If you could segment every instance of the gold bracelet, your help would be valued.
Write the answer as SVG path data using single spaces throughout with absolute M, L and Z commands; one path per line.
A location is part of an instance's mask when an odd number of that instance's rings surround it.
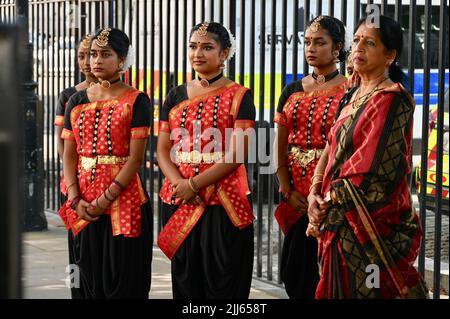
M 317 173 L 316 175 L 315 173 L 311 179 L 312 182 L 314 179 L 314 178 L 322 176 L 323 177 L 324 175 L 325 174 Z M 323 178 L 322 179 L 323 182 Z
M 311 191 L 313 188 L 315 186 L 323 183 L 323 181 L 319 181 L 312 183 L 309 189 L 309 193 L 311 193 Z
M 195 184 L 193 180 L 193 177 L 190 177 L 188 180 L 188 184 L 192 191 L 197 194 L 199 191 Z

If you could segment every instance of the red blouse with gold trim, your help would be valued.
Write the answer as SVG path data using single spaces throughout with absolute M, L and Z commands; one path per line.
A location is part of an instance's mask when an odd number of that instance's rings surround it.
M 279 125 L 287 127 L 289 131 L 288 142 L 290 149 L 288 156 L 288 163 L 291 180 L 291 187 L 301 195 L 307 197 L 316 165 L 325 146 L 328 133 L 333 123 L 338 105 L 345 92 L 344 84 L 332 87 L 326 90 L 321 90 L 310 92 L 304 92 L 301 81 L 296 81 L 285 87 L 280 97 L 276 115 L 274 121 Z M 282 230 L 286 234 L 302 215 L 284 201 L 276 209 L 275 216 Z
M 255 111 L 252 95 L 248 89 L 236 83 L 232 82 L 223 87 L 204 95 L 189 99 L 187 95 L 186 85 L 179 86 L 169 92 L 161 114 L 159 132 L 167 132 L 173 135 L 174 154 L 177 149 L 187 156 L 181 159 L 178 155 L 174 155 L 173 159 L 183 177 L 188 178 L 203 172 L 215 164 L 211 161 L 204 161 L 206 155 L 212 157 L 219 155 L 215 159 L 222 157 L 225 150 L 226 129 L 231 129 L 235 130 L 239 128 L 243 130 L 254 127 Z M 254 219 L 252 208 L 247 198 L 249 191 L 245 166 L 241 165 L 237 170 L 217 183 L 200 190 L 199 194 L 206 206 L 215 205 L 222 205 L 226 211 L 232 223 L 241 230 L 252 223 Z M 158 241 L 160 247 L 167 256 L 171 258 L 205 210 L 205 207 L 188 204 L 181 204 L 179 199 L 172 196 L 173 186 L 166 177 L 159 195 L 164 203 L 180 206 L 170 219 L 160 234 Z M 198 150 L 201 160 L 196 163 L 191 161 L 194 150 Z M 215 129 L 218 133 L 216 139 L 212 133 Z M 184 134 L 176 134 L 181 130 L 185 130 Z M 183 145 L 183 149 L 179 148 Z
M 130 141 L 134 139 L 145 139 L 149 136 L 150 118 L 150 103 L 147 95 L 133 88 L 131 88 L 114 99 L 90 102 L 85 89 L 72 96 L 68 103 L 65 118 L 65 124 L 62 135 L 63 139 L 75 141 L 79 160 L 78 167 L 78 186 L 83 199 L 90 202 L 102 194 L 111 183 L 124 165 L 129 155 Z M 121 235 L 128 237 L 139 237 L 141 227 L 141 205 L 148 200 L 138 174 L 120 194 L 118 198 L 108 206 L 104 213 L 111 215 L 112 231 L 114 236 Z M 67 228 L 77 235 L 89 222 L 82 220 L 70 206 L 67 201 L 60 209 L 59 213 Z

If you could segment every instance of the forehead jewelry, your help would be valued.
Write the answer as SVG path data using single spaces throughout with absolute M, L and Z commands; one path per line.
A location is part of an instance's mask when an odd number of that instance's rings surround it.
M 108 45 L 108 40 L 109 32 L 112 30 L 109 28 L 105 28 L 95 40 L 97 45 L 101 47 L 104 47 Z
M 82 41 L 82 43 L 81 43 L 83 48 L 88 49 L 89 49 L 92 37 L 90 34 L 87 34 Z
M 320 27 L 320 22 L 324 17 L 322 16 L 317 17 L 314 21 L 310 26 L 311 31 L 314 33 L 319 31 Z
M 197 31 L 197 35 L 201 37 L 202 37 L 206 36 L 207 32 L 207 27 L 208 29 L 209 23 L 207 22 L 203 22 Z

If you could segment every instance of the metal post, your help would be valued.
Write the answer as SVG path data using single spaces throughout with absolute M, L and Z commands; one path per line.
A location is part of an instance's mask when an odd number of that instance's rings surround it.
M 25 205 L 24 228 L 25 231 L 41 231 L 47 229 L 47 223 L 44 212 L 44 196 L 43 192 L 44 188 L 43 173 L 43 153 L 42 142 L 43 136 L 42 105 L 38 103 L 38 97 L 35 92 L 37 84 L 32 78 L 33 74 L 32 55 L 33 44 L 29 42 L 28 31 L 28 1 L 24 0 L 16 1 L 17 22 L 21 27 L 25 50 L 25 59 L 23 77 L 23 98 L 25 138 L 24 143 L 25 167 L 25 173 L 24 180 L 25 184 L 24 201 Z
M 21 134 L 23 130 L 22 105 L 19 101 L 19 86 L 20 80 L 15 76 L 17 69 L 21 65 L 18 53 L 18 27 L 0 24 L 0 94 L 2 98 L 2 104 L 6 106 L 0 108 L 0 178 L 2 182 L 0 186 L 0 285 L 0 299 L 11 298 L 21 298 L 21 212 L 23 212 L 23 200 L 22 196 L 24 187 L 22 182 L 24 162 L 21 154 L 23 139 Z

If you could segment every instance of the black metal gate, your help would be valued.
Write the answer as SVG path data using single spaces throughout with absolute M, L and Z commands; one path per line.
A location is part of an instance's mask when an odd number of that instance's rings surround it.
M 448 265 L 448 210 L 444 216 L 442 193 L 448 193 L 448 125 L 444 126 L 444 96 L 448 86 L 448 17 L 448 0 L 402 1 L 397 0 L 363 1 L 332 0 L 326 1 L 272 0 L 164 0 L 156 1 L 134 0 L 78 0 L 74 1 L 36 0 L 29 2 L 29 14 L 30 38 L 34 45 L 34 74 L 38 87 L 38 94 L 44 109 L 44 132 L 45 208 L 52 211 L 57 211 L 61 164 L 58 157 L 53 123 L 58 93 L 81 80 L 76 61 L 75 45 L 82 36 L 104 26 L 118 27 L 128 34 L 136 53 L 135 63 L 126 73 L 126 81 L 131 85 L 148 93 L 153 107 L 151 136 L 146 154 L 143 177 L 154 208 L 159 232 L 161 227 L 159 210 L 160 202 L 157 194 L 162 178 L 155 161 L 157 122 L 162 100 L 170 88 L 191 79 L 195 75 L 187 62 L 187 38 L 189 30 L 193 25 L 205 20 L 214 20 L 225 24 L 236 37 L 237 55 L 227 66 L 228 77 L 252 89 L 255 97 L 259 127 L 274 127 L 273 121 L 276 102 L 283 86 L 310 72 L 302 54 L 302 36 L 305 24 L 315 15 L 324 14 L 336 16 L 351 30 L 358 19 L 365 14 L 368 5 L 377 4 L 380 12 L 399 20 L 405 30 L 406 49 L 401 61 L 408 76 L 408 88 L 421 106 L 421 112 L 416 111 L 417 137 L 414 150 L 420 160 L 420 183 L 419 206 L 424 238 L 418 260 L 418 268 L 422 274 L 426 274 L 426 256 L 433 259 L 433 290 L 435 298 L 439 298 L 440 288 L 448 291 L 448 287 L 441 287 L 441 260 Z M 281 247 L 283 238 L 273 218 L 275 203 L 279 200 L 273 176 L 258 174 L 265 163 L 248 166 L 257 218 L 255 225 L 255 277 L 280 285 L 279 267 Z M 427 170 L 429 123 L 429 112 L 433 105 L 437 105 L 435 127 L 437 132 L 435 177 L 434 182 L 434 196 L 427 193 L 429 174 Z M 15 1 L 0 0 L 0 21 L 13 24 L 15 17 Z M 427 211 L 427 196 L 434 204 L 434 211 Z M 444 155 L 445 133 L 447 137 L 447 164 Z M 447 174 L 442 173 L 446 164 Z M 257 141 L 258 145 L 269 141 Z M 340 71 L 345 70 L 343 63 Z

